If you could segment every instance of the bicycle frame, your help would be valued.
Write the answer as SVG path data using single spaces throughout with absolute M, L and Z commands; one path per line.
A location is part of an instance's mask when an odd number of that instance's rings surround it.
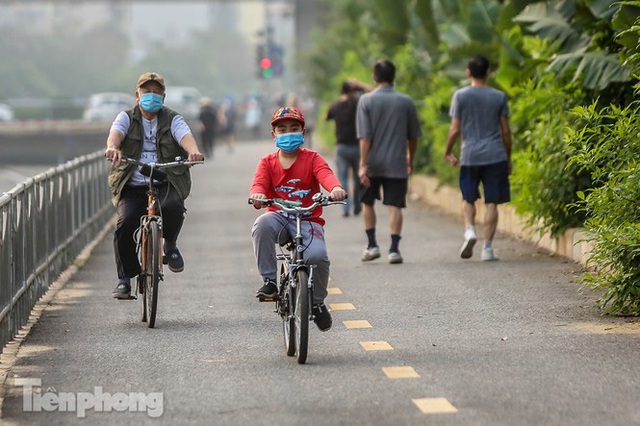
M 300 216 L 296 216 L 296 233 L 291 244 L 291 252 L 293 256 L 289 264 L 290 270 L 290 276 L 300 269 L 303 269 L 307 271 L 309 275 L 309 289 L 313 290 L 313 270 L 316 265 L 306 265 L 304 262 L 304 250 L 302 230 L 302 220 Z M 295 288 L 296 284 L 294 279 L 292 286 Z
M 163 269 L 162 243 L 163 239 L 163 226 L 160 202 L 158 198 L 159 192 L 154 183 L 157 175 L 159 180 L 164 180 L 167 176 L 159 169 L 177 166 L 187 166 L 204 163 L 200 161 L 190 162 L 177 158 L 175 162 L 159 163 L 142 163 L 137 160 L 125 157 L 121 160 L 126 163 L 134 164 L 141 167 L 140 172 L 148 177 L 147 204 L 147 214 L 140 217 L 140 225 L 134 236 L 136 243 L 136 248 L 141 266 L 141 272 L 137 278 L 137 284 L 131 298 L 136 300 L 139 294 L 143 296 L 142 321 L 147 322 L 149 328 L 153 328 L 155 324 L 158 296 L 158 283 L 164 280 Z

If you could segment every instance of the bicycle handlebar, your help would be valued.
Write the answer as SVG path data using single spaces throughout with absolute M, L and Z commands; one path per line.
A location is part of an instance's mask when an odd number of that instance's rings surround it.
M 257 202 L 263 203 L 267 206 L 275 205 L 285 212 L 289 213 L 300 214 L 309 212 L 320 206 L 325 206 L 337 204 L 347 204 L 343 201 L 333 201 L 330 196 L 318 193 L 313 196 L 314 203 L 306 207 L 302 207 L 300 201 L 295 201 L 277 198 L 272 199 L 248 198 L 248 204 L 253 204 Z
M 138 160 L 128 157 L 122 157 L 121 162 L 140 166 L 140 173 L 145 176 L 149 177 L 153 177 L 156 181 L 161 182 L 166 180 L 167 176 L 161 169 L 179 166 L 190 166 L 204 163 L 204 161 L 188 161 L 180 157 L 176 157 L 175 161 L 162 163 L 157 163 L 153 162 L 149 163 L 144 163 Z M 108 159 L 109 161 L 113 161 L 112 159 Z
M 177 156 L 175 161 L 162 163 L 144 163 L 138 160 L 128 157 L 122 157 L 121 161 L 127 163 L 143 166 L 145 165 L 151 167 L 159 169 L 162 168 L 166 168 L 178 166 L 188 166 L 200 164 L 204 164 L 204 161 L 188 161 Z

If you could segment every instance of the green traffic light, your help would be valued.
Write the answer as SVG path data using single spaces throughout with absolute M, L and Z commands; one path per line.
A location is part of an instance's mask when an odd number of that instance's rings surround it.
M 271 68 L 266 68 L 265 70 L 264 68 L 262 74 L 264 78 L 271 78 L 273 75 L 273 69 Z

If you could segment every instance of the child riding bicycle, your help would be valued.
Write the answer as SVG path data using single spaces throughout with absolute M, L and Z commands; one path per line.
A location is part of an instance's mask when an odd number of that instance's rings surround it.
M 271 121 L 272 130 L 271 134 L 278 150 L 260 159 L 255 172 L 250 190 L 250 198 L 257 199 L 278 198 L 301 201 L 303 207 L 311 205 L 313 195 L 319 192 L 321 186 L 327 190 L 334 201 L 343 201 L 347 195 L 340 182 L 322 156 L 314 151 L 301 147 L 304 141 L 305 130 L 305 119 L 300 111 L 293 107 L 282 107 L 274 112 Z M 263 280 L 263 286 L 255 293 L 258 298 L 274 298 L 278 291 L 276 282 L 277 270 L 276 243 L 282 244 L 287 241 L 276 241 L 278 237 L 290 239 L 295 235 L 295 218 L 289 217 L 275 206 L 269 206 L 267 211 L 256 219 L 252 229 L 253 246 L 259 272 Z M 324 237 L 324 227 L 325 221 L 322 217 L 322 207 L 318 207 L 305 218 L 302 230 L 305 250 L 304 255 L 305 263 L 315 265 L 314 274 L 314 297 L 312 310 L 315 323 L 322 332 L 329 330 L 332 324 L 332 318 L 324 303 L 327 293 L 330 264 Z M 257 209 L 263 208 L 264 204 L 254 200 L 253 206 Z M 282 228 L 286 229 L 287 233 L 281 233 Z

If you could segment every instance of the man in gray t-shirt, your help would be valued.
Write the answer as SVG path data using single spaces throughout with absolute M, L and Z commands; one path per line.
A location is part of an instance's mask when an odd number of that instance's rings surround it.
M 472 85 L 454 92 L 450 110 L 451 122 L 445 154 L 445 159 L 455 167 L 460 166 L 460 186 L 463 198 L 463 212 L 465 227 L 464 241 L 460 253 L 461 258 L 468 259 L 473 255 L 473 247 L 477 239 L 475 231 L 475 218 L 476 214 L 475 201 L 480 198 L 479 185 L 482 184 L 486 207 L 483 231 L 484 243 L 481 260 L 485 261 L 498 260 L 493 251 L 492 243 L 498 223 L 498 212 L 497 205 L 510 201 L 509 175 L 511 171 L 511 136 L 508 117 L 509 113 L 508 101 L 504 92 L 486 86 L 489 70 L 488 58 L 478 55 L 468 62 L 467 73 Z M 461 136 L 460 161 L 451 153 L 459 136 Z
M 412 170 L 418 138 L 422 135 L 415 106 L 410 97 L 396 91 L 393 87 L 396 69 L 393 63 L 387 60 L 380 60 L 373 65 L 373 77 L 376 83 L 376 89 L 369 93 L 362 95 L 358 103 L 356 118 L 357 135 L 360 141 L 360 161 L 359 176 L 363 189 L 361 197 L 364 224 L 369 243 L 363 252 L 362 261 L 369 261 L 381 257 L 375 234 L 376 218 L 374 207 L 375 199 L 381 199 L 381 188 L 383 204 L 387 206 L 390 214 L 391 244 L 388 258 L 390 263 L 398 264 L 404 262 L 398 248 L 402 227 L 402 210 L 406 205 L 406 197 L 408 185 L 408 177 Z

